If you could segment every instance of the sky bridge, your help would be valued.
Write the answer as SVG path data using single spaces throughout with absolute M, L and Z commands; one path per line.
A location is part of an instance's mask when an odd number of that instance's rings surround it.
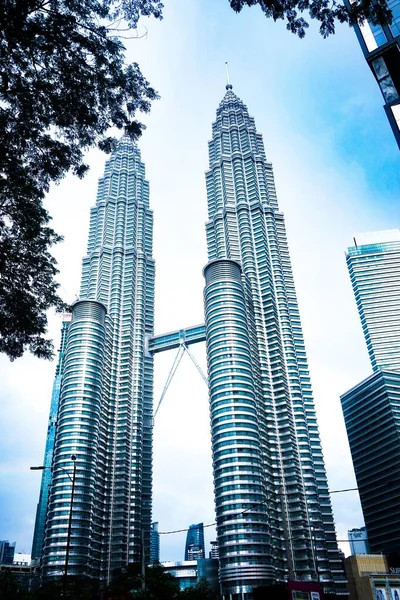
M 201 324 L 151 337 L 148 341 L 148 352 L 154 355 L 155 354 L 160 352 L 178 348 L 183 344 L 187 346 L 195 343 L 204 342 L 206 339 L 205 324 Z
M 190 351 L 189 346 L 193 344 L 206 341 L 206 329 L 204 324 L 201 324 L 154 336 L 148 339 L 147 346 L 147 351 L 153 355 L 157 353 L 174 349 L 178 349 L 177 353 L 168 376 L 162 393 L 154 414 L 154 419 L 166 394 L 168 388 L 179 365 L 184 353 L 186 352 L 195 366 L 204 381 L 208 386 L 208 381 L 200 366 Z

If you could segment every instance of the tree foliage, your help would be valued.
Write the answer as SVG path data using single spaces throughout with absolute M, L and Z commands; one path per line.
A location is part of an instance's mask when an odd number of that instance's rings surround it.
M 30 596 L 24 589 L 18 580 L 8 567 L 0 567 L 0 596 L 1 600 L 29 600 Z
M 181 594 L 180 599 L 183 600 L 219 600 L 219 596 L 214 592 L 209 582 L 205 578 L 201 578 L 199 582 L 196 585 L 196 586 L 185 589 Z
M 351 1 L 351 8 L 336 0 L 229 0 L 234 11 L 239 12 L 246 6 L 253 6 L 258 5 L 264 13 L 266 17 L 271 18 L 275 21 L 280 20 L 286 21 L 286 26 L 288 30 L 303 38 L 309 25 L 303 14 L 307 12 L 310 18 L 319 21 L 321 35 L 325 38 L 335 33 L 335 26 L 336 22 L 349 24 L 362 23 L 367 19 L 374 24 L 385 22 L 391 22 L 392 14 L 388 7 L 386 0 L 357 0 Z
M 43 206 L 43 200 L 52 182 L 59 182 L 70 170 L 81 178 L 88 168 L 83 159 L 85 151 L 94 145 L 108 153 L 117 141 L 109 135 L 109 127 L 116 127 L 134 138 L 140 136 L 144 126 L 136 118 L 138 111 L 149 112 L 150 102 L 158 97 L 135 63 L 127 66 L 123 63 L 125 49 L 118 35 L 121 28 L 134 29 L 141 14 L 161 19 L 163 4 L 157 0 L 1 0 L 0 5 L 0 352 L 4 352 L 12 359 L 21 356 L 26 348 L 36 356 L 50 358 L 53 350 L 52 343 L 45 337 L 47 325 L 46 311 L 53 307 L 60 311 L 65 307 L 58 294 L 56 263 L 50 252 L 51 247 L 61 239 L 49 225 L 50 216 Z
M 180 596 L 180 590 L 178 580 L 166 571 L 161 564 L 156 563 L 149 567 L 146 566 L 144 583 L 141 574 L 141 565 L 138 563 L 132 563 L 123 568 L 120 572 L 114 574 L 112 582 L 103 593 L 103 600 L 123 600 L 134 597 L 137 600 L 179 600 Z
M 98 580 L 74 575 L 69 575 L 65 583 L 63 578 L 47 581 L 37 588 L 30 596 L 30 600 L 54 600 L 60 597 L 67 600 L 100 600 L 100 583 Z M 29 600 L 28 596 L 25 600 Z
M 137 563 L 132 563 L 115 571 L 110 584 L 103 587 L 98 579 L 69 575 L 65 583 L 63 577 L 45 582 L 38 586 L 34 585 L 35 590 L 27 592 L 28 579 L 25 580 L 25 585 L 20 583 L 17 576 L 8 570 L 0 570 L 0 600 L 53 600 L 60 597 L 70 600 L 130 600 L 134 598 L 138 600 L 220 600 L 218 596 L 204 577 L 196 585 L 181 592 L 178 580 L 165 570 L 161 564 L 157 563 L 146 567 L 144 582 L 141 573 L 141 565 Z

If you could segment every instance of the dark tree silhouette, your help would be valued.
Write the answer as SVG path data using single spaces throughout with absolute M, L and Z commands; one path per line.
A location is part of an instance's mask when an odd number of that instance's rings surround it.
M 179 600 L 180 596 L 180 590 L 178 580 L 170 574 L 165 571 L 161 564 L 155 563 L 151 566 L 145 568 L 145 574 L 144 587 L 141 572 L 141 565 L 138 563 L 132 563 L 121 569 L 118 573 L 114 573 L 111 584 L 103 591 L 102 600 L 123 600 L 134 597 L 137 600 Z
M 303 15 L 308 13 L 310 18 L 319 21 L 321 35 L 325 38 L 335 33 L 335 26 L 336 22 L 349 24 L 362 23 L 367 19 L 374 24 L 385 22 L 391 22 L 392 14 L 388 8 L 386 0 L 355 0 L 351 2 L 351 9 L 340 1 L 334 0 L 229 0 L 231 7 L 235 12 L 239 12 L 246 6 L 259 6 L 267 18 L 271 18 L 275 21 L 280 20 L 285 20 L 287 29 L 301 38 L 305 36 L 305 31 L 310 25 Z
M 1 0 L 0 5 L 0 350 L 13 359 L 21 356 L 26 348 L 36 356 L 50 358 L 53 352 L 52 342 L 46 338 L 47 321 L 46 312 L 49 308 L 63 309 L 64 305 L 58 294 L 58 286 L 54 278 L 57 273 L 56 263 L 50 252 L 50 247 L 61 239 L 49 225 L 50 217 L 42 204 L 51 182 L 59 182 L 70 170 L 81 178 L 88 168 L 83 161 L 84 152 L 95 145 L 108 153 L 116 142 L 108 133 L 112 126 L 124 131 L 133 138 L 140 136 L 144 126 L 135 118 L 138 111 L 149 112 L 150 102 L 158 96 L 142 74 L 137 64 L 124 65 L 124 46 L 118 36 L 122 27 L 127 29 L 123 36 L 132 35 L 140 15 L 161 18 L 162 4 L 156 0 Z
M 219 600 L 219 595 L 216 594 L 209 583 L 205 578 L 202 578 L 197 584 L 196 586 L 192 587 L 186 589 L 181 593 L 180 600 Z

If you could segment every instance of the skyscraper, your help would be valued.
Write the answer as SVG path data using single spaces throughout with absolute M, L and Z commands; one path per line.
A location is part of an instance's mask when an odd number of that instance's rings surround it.
M 338 552 L 331 507 L 282 212 L 278 208 L 271 163 L 266 158 L 262 139 L 246 107 L 229 86 L 217 112 L 209 147 L 210 163 L 206 178 L 209 219 L 206 226 L 209 264 L 205 267 L 205 325 L 200 325 L 153 337 L 154 303 L 154 262 L 152 258 L 152 213 L 149 208 L 149 190 L 138 148 L 125 136 L 107 162 L 104 177 L 100 180 L 96 206 L 92 209 L 87 256 L 83 260 L 80 300 L 74 304 L 65 343 L 42 559 L 44 576 L 58 577 L 65 569 L 69 516 L 72 507 L 71 548 L 67 573 L 108 579 L 114 568 L 150 556 L 150 530 L 151 518 L 153 353 L 207 340 L 207 348 L 220 578 L 225 599 L 238 600 L 250 597 L 254 587 L 290 578 L 321 581 L 327 591 L 345 592 L 343 572 Z M 204 557 L 204 533 L 199 523 L 188 531 L 198 536 L 199 551 Z M 76 484 L 72 495 L 71 455 L 76 456 Z
M 158 529 L 158 522 L 154 522 L 151 524 L 150 539 L 150 563 L 152 564 L 155 562 L 160 562 L 160 535 Z
M 31 555 L 32 561 L 38 560 L 42 557 L 48 499 L 50 490 L 52 470 L 51 472 L 55 438 L 58 408 L 59 402 L 61 382 L 63 372 L 64 358 L 68 329 L 71 319 L 71 314 L 65 314 L 63 318 L 58 361 L 52 392 L 46 441 L 41 482 L 40 492 L 36 515 L 35 525 Z
M 365 58 L 379 86 L 385 102 L 384 108 L 397 142 L 400 148 L 400 21 L 400 0 L 390 0 L 388 4 L 393 16 L 392 23 L 374 25 L 366 22 L 361 25 L 353 25 Z M 346 7 L 351 8 L 351 0 L 345 0 Z
M 348 248 L 346 259 L 372 366 L 374 373 L 341 396 L 342 408 L 364 516 L 371 552 L 390 552 L 400 545 L 400 512 L 398 503 L 400 468 L 400 258 L 400 230 L 388 230 L 354 236 L 354 247 Z
M 16 542 L 11 543 L 7 540 L 0 540 L 0 565 L 12 565 L 13 563 L 15 552 Z
M 187 534 L 185 548 L 185 555 L 184 560 L 187 561 L 196 560 L 201 558 L 205 558 L 204 528 L 203 523 L 199 523 L 190 525 Z
M 389 553 L 400 549 L 400 509 L 399 505 L 400 487 L 400 372 L 379 370 L 341 396 L 342 407 L 366 526 L 369 546 L 372 553 Z
M 266 159 L 263 141 L 247 108 L 228 84 L 225 95 L 218 108 L 209 145 L 209 169 L 206 174 L 208 206 L 207 238 L 209 263 L 205 268 L 205 309 L 217 532 L 220 563 L 220 579 L 224 596 L 232 600 L 241 600 L 251 594 L 253 587 L 283 580 L 285 577 L 321 581 L 326 589 L 344 591 L 344 577 L 338 553 L 330 501 L 286 236 L 284 217 L 278 206 L 271 163 Z
M 70 454 L 76 455 L 76 482 L 73 503 L 71 541 L 68 573 L 108 579 L 114 568 L 139 559 L 144 551 L 148 562 L 150 551 L 151 499 L 152 487 L 152 424 L 153 358 L 145 351 L 145 341 L 153 332 L 154 308 L 154 261 L 152 257 L 153 214 L 149 207 L 149 188 L 139 150 L 129 138 L 123 137 L 107 162 L 104 176 L 99 182 L 96 206 L 91 211 L 87 256 L 83 260 L 80 300 L 74 304 L 66 341 L 52 464 L 52 474 L 43 551 L 43 571 L 45 576 L 59 576 L 64 570 L 72 487 Z
M 354 246 L 348 248 L 346 259 L 368 350 L 373 370 L 383 369 L 400 370 L 400 230 L 396 229 L 357 235 L 354 239 Z

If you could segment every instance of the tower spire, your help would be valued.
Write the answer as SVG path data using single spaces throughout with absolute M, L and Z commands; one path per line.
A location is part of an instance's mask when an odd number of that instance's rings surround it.
M 231 85 L 230 80 L 229 70 L 228 66 L 228 62 L 226 60 L 225 64 L 226 70 L 227 81 L 226 88 L 227 90 L 231 90 L 233 86 Z

